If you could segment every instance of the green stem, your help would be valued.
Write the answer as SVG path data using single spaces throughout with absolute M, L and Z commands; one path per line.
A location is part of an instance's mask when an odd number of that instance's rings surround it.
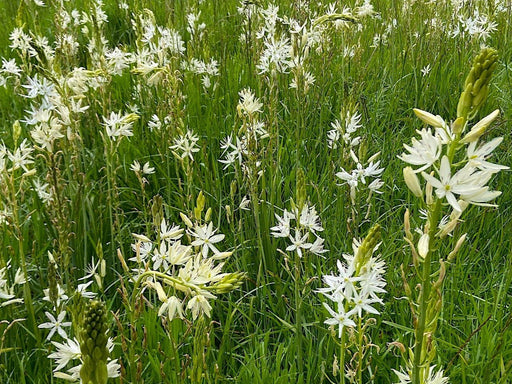
M 345 326 L 342 330 L 341 338 L 340 351 L 339 367 L 340 377 L 340 384 L 345 384 L 345 371 L 344 373 L 345 365 L 345 356 L 346 336 L 346 330 Z
M 423 384 L 425 368 L 424 364 L 426 363 L 427 354 L 425 342 L 425 330 L 427 319 L 427 313 L 430 297 L 432 285 L 431 280 L 431 259 L 432 253 L 435 243 L 435 235 L 437 228 L 441 207 L 441 202 L 438 198 L 432 207 L 429 210 L 428 221 L 429 219 L 429 250 L 422 264 L 422 270 L 420 288 L 420 304 L 415 335 L 414 358 L 412 370 L 412 384 Z
M 295 293 L 296 315 L 296 334 L 297 356 L 297 366 L 299 370 L 303 365 L 302 337 L 302 320 L 301 305 L 300 284 L 300 280 L 301 260 L 297 252 L 295 252 Z
M 363 367 L 362 369 L 364 353 L 363 348 L 363 334 L 362 319 L 360 316 L 358 319 L 358 359 L 357 374 L 358 382 L 359 384 L 363 384 L 362 377 L 362 373 Z
M 12 211 L 14 222 L 14 226 L 16 233 L 16 237 L 18 241 L 18 251 L 21 261 L 22 272 L 25 280 L 24 289 L 24 298 L 27 310 L 37 344 L 39 346 L 41 342 L 40 333 L 35 319 L 35 315 L 29 281 L 30 279 L 28 274 L 23 242 L 23 232 L 21 226 L 20 210 L 17 203 L 14 176 L 14 170 L 10 177 Z

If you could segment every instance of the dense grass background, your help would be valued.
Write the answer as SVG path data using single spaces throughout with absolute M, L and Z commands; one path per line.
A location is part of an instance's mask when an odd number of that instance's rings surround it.
M 416 107 L 439 114 L 448 120 L 454 118 L 461 87 L 482 42 L 476 38 L 448 38 L 445 28 L 433 27 L 432 17 L 447 24 L 457 22 L 450 3 L 415 1 L 407 11 L 402 10 L 403 1 L 377 0 L 372 2 L 380 17 L 366 17 L 359 26 L 333 33 L 329 48 L 312 56 L 309 68 L 317 79 L 306 98 L 300 101 L 288 86 L 290 79 L 286 74 L 277 78 L 276 118 L 267 129 L 279 132 L 279 147 L 262 159 L 264 172 L 257 191 L 260 204 L 257 219 L 251 211 L 237 210 L 229 223 L 224 206 L 236 207 L 249 192 L 247 186 L 231 169 L 222 170 L 220 142 L 238 123 L 236 109 L 239 90 L 250 86 L 264 103 L 262 119 L 267 119 L 272 96 L 267 82 L 256 71 L 258 51 L 239 42 L 242 17 L 237 13 L 237 1 L 127 1 L 130 12 L 120 9 L 116 1 L 104 1 L 109 21 L 105 33 L 111 47 L 134 47 L 135 39 L 128 14 L 151 8 L 158 24 L 174 28 L 188 41 L 184 15 L 191 9 L 201 10 L 201 21 L 206 22 L 206 35 L 200 45 L 188 45 L 187 57 L 214 58 L 220 63 L 217 90 L 204 93 L 198 76 L 184 74 L 179 90 L 184 93 L 183 123 L 201 137 L 191 177 L 187 177 L 161 137 L 149 131 L 147 124 L 153 114 L 166 115 L 175 89 L 152 89 L 144 95 L 132 92 L 137 82 L 129 72 L 113 77 L 105 95 L 91 96 L 91 107 L 81 122 L 83 145 L 74 160 L 64 149 L 56 164 L 62 187 L 64 213 L 58 217 L 34 198 L 26 199 L 24 213 L 32 212 L 30 220 L 23 223 L 23 243 L 29 264 L 36 320 L 43 323 L 48 304 L 41 300 L 47 285 L 47 252 L 55 247 L 59 224 L 69 232 L 70 269 L 60 271 L 64 286 L 74 284 L 92 260 L 102 254 L 109 267 L 101 297 L 125 328 L 111 318 L 111 334 L 116 337 L 113 357 L 120 357 L 127 370 L 140 369 L 142 383 L 176 382 L 170 374 L 164 379 L 160 372 L 171 372 L 173 348 L 153 308 L 144 307 L 130 329 L 120 294 L 122 268 L 115 254 L 118 248 L 130 258 L 131 233 L 150 229 L 150 198 L 161 195 L 170 221 L 180 222 L 179 213 L 192 211 L 198 192 L 203 190 L 228 248 L 237 250 L 226 266 L 229 271 L 247 271 L 248 279 L 240 289 L 215 301 L 208 359 L 208 382 L 269 383 L 330 382 L 335 346 L 324 323 L 326 313 L 315 290 L 321 286 L 320 275 L 333 271 L 340 254 L 351 250 L 352 235 L 363 236 L 374 222 L 383 225 L 381 253 L 388 266 L 386 303 L 370 337 L 377 346 L 371 357 L 375 383 L 392 383 L 395 379 L 389 371 L 402 365 L 397 351 L 387 348 L 390 342 L 412 343 L 412 322 L 398 267 L 403 263 L 407 274 L 411 259 L 403 239 L 403 215 L 407 206 L 414 211 L 417 207 L 402 178 L 403 163 L 396 157 L 421 125 L 411 110 Z M 444 287 L 444 304 L 437 336 L 439 365 L 445 368 L 453 383 L 506 383 L 512 381 L 511 269 L 512 195 L 509 172 L 502 172 L 491 185 L 504 193 L 498 198 L 499 209 L 471 207 L 457 233 L 468 232 L 468 239 L 452 267 Z M 334 175 L 343 163 L 337 152 L 327 149 L 326 134 L 343 105 L 357 102 L 369 154 L 381 151 L 381 164 L 385 166 L 383 194 L 376 197 L 370 218 L 362 223 L 355 234 L 348 231 L 349 203 L 347 186 L 338 186 Z M 300 167 L 305 172 L 309 199 L 321 215 L 328 252 L 325 258 L 304 259 L 302 295 L 304 320 L 303 365 L 297 365 L 293 279 L 282 252 L 284 242 L 269 236 L 274 219 L 295 195 L 295 174 Z M 488 135 L 505 137 L 493 162 L 511 165 L 512 72 L 511 8 L 493 15 L 493 2 L 466 2 L 467 13 L 479 9 L 495 20 L 497 29 L 485 43 L 499 50 L 500 58 L 488 99 L 479 117 L 499 107 L 502 113 Z M 26 321 L 9 327 L 3 322 L 0 355 L 0 383 L 53 383 L 49 343 L 39 343 Z M 116 179 L 119 204 L 119 233 L 113 233 L 103 145 L 99 133 L 104 112 L 128 110 L 128 104 L 138 106 L 139 119 L 130 138 L 119 145 Z M 16 57 L 9 48 L 8 36 L 16 25 L 54 39 L 54 6 L 38 7 L 30 2 L 1 0 L 0 53 L 5 58 Z M 3 142 L 12 147 L 12 123 L 22 118 L 30 103 L 9 86 L 0 88 L 0 117 Z M 0 238 L 1 267 L 10 259 L 17 266 L 18 244 L 4 223 Z M 148 161 L 156 168 L 143 192 L 129 167 L 133 160 Z M 27 317 L 27 309 L 21 305 L 0 308 L 0 321 Z M 280 1 L 280 15 L 301 18 L 301 10 L 291 1 Z M 393 19 L 396 23 L 385 43 L 372 47 L 375 33 L 382 33 Z M 191 334 L 186 331 L 179 354 L 191 354 Z M 90 2 L 76 0 L 65 7 L 88 11 Z M 345 46 L 356 46 L 356 55 L 349 59 L 340 54 Z M 122 342 L 131 343 L 137 356 L 123 355 Z M 255 284 L 261 261 L 266 269 L 260 285 Z M 172 331 L 181 335 L 186 326 L 173 321 Z M 42 161 L 36 166 L 43 178 L 48 172 L 48 166 Z M 256 221 L 261 224 L 262 242 L 256 238 Z M 76 65 L 88 66 L 84 51 Z M 431 72 L 424 77 L 420 70 L 430 64 Z

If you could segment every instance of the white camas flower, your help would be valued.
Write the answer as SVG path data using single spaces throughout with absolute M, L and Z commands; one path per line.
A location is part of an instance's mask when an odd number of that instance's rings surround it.
M 438 198 L 446 197 L 449 204 L 457 211 L 462 211 L 462 210 L 454 194 L 461 195 L 461 198 L 467 202 L 476 204 L 481 203 L 485 203 L 492 200 L 502 193 L 495 191 L 490 191 L 484 186 L 491 176 L 490 172 L 478 171 L 472 167 L 467 165 L 452 176 L 450 162 L 446 155 L 441 160 L 441 166 L 438 173 L 439 179 L 422 172 L 422 176 L 436 189 L 436 194 Z
M 133 160 L 135 161 L 131 164 L 130 168 L 133 172 L 138 173 L 146 174 L 147 175 L 152 174 L 155 172 L 155 168 L 150 166 L 150 162 L 146 162 L 141 168 L 141 164 L 136 160 Z
M 52 341 L 52 343 L 57 349 L 57 351 L 50 354 L 48 357 L 56 360 L 57 366 L 53 371 L 58 371 L 65 367 L 71 360 L 77 359 L 81 357 L 81 351 L 79 342 L 75 339 L 67 339 L 62 343 Z
M 54 370 L 54 377 L 75 382 L 80 380 L 80 371 L 82 367 L 81 359 L 82 357 L 79 341 L 75 338 L 71 339 L 66 339 L 63 343 L 53 342 L 51 343 L 58 349 L 47 357 L 56 360 L 57 366 Z M 120 371 L 121 367 L 117 360 L 118 359 L 112 360 L 108 357 L 107 368 L 107 374 L 109 378 L 115 378 L 120 376 Z M 76 360 L 80 360 L 80 364 L 67 369 L 67 373 L 61 372 L 69 363 Z M 110 354 L 114 347 L 113 341 L 110 337 L 107 342 L 107 347 Z
M 433 165 L 440 157 L 442 148 L 442 144 L 439 139 L 432 135 L 431 129 L 424 129 L 417 132 L 421 135 L 421 139 L 419 141 L 415 138 L 412 139 L 412 146 L 404 144 L 405 149 L 410 153 L 405 153 L 398 157 L 405 162 L 413 165 L 422 166 L 414 171 L 417 173 L 422 171 Z
M 429 367 L 428 377 L 425 377 L 424 384 L 449 384 L 449 379 L 444 376 L 443 370 L 438 370 L 440 371 L 435 372 L 435 365 Z M 398 371 L 394 369 L 391 370 L 397 375 L 399 382 L 395 384 L 408 384 L 412 383 L 411 377 L 409 373 L 406 373 L 402 371 Z
M 262 112 L 261 107 L 262 109 L 263 105 L 255 96 L 251 89 L 247 88 L 239 91 L 240 100 L 237 108 L 239 112 L 245 113 L 251 116 L 258 112 L 258 113 Z
M 502 136 L 494 139 L 489 142 L 482 145 L 477 148 L 478 140 L 473 141 L 468 145 L 467 150 L 467 154 L 468 164 L 473 167 L 477 168 L 483 171 L 492 172 L 490 173 L 498 172 L 501 170 L 509 169 L 509 167 L 488 162 L 487 158 L 491 155 L 495 148 L 499 146 L 503 140 Z
M 374 306 L 374 304 L 383 304 L 382 299 L 377 295 L 386 292 L 384 288 L 386 283 L 383 277 L 385 270 L 385 264 L 377 257 L 371 256 L 365 260 L 365 264 L 359 266 L 359 272 L 356 271 L 356 262 L 360 263 L 361 259 L 357 257 L 360 246 L 360 242 L 354 240 L 353 247 L 354 251 L 354 255 L 343 254 L 345 261 L 337 260 L 338 274 L 323 275 L 322 280 L 326 286 L 324 286 L 316 291 L 322 294 L 329 300 L 333 301 L 338 309 L 338 313 L 325 303 L 324 305 L 332 317 L 325 322 L 327 324 L 340 326 L 339 333 L 341 335 L 343 327 L 356 325 L 352 318 L 356 316 L 363 319 L 365 313 L 374 314 L 380 313 Z M 371 252 L 375 252 L 378 247 L 378 244 Z
M 294 212 L 290 212 L 285 209 L 282 217 L 276 214 L 275 215 L 278 222 L 276 226 L 270 228 L 272 236 L 278 238 L 288 238 L 291 244 L 286 247 L 286 251 L 297 252 L 299 257 L 303 257 L 303 251 L 307 250 L 316 255 L 320 255 L 328 251 L 323 248 L 324 241 L 317 233 L 323 231 L 319 217 L 314 206 L 310 206 L 306 204 L 299 213 L 298 208 Z M 314 242 L 310 242 L 310 238 L 315 238 Z M 292 225 L 292 221 L 295 221 L 295 225 Z
M 50 312 L 45 312 L 45 314 L 50 321 L 39 325 L 38 328 L 47 329 L 51 329 L 47 337 L 47 340 L 50 340 L 56 332 L 64 339 L 67 339 L 67 335 L 63 328 L 64 327 L 70 327 L 72 322 L 63 322 L 66 315 L 66 311 L 63 311 L 58 315 L 57 320 Z
M 194 161 L 194 156 L 193 158 L 194 153 L 198 152 L 199 150 L 197 143 L 199 141 L 199 137 L 194 134 L 190 131 L 187 131 L 184 135 L 180 135 L 180 136 L 174 139 L 174 144 L 170 148 L 176 156 L 182 160 L 188 158 L 192 161 Z
M 209 318 L 210 316 L 210 312 L 212 308 L 205 296 L 201 295 L 197 295 L 190 299 L 187 305 L 187 309 L 190 309 L 192 313 L 192 316 L 194 320 L 198 317 L 200 313 L 205 313 Z
M 300 231 L 297 230 L 294 237 L 289 236 L 288 238 L 293 243 L 287 247 L 285 251 L 296 251 L 298 255 L 298 256 L 302 258 L 302 250 L 306 250 L 311 248 L 312 244 L 307 242 L 310 233 L 306 232 L 303 236 Z
M 133 136 L 132 128 L 133 124 L 137 119 L 138 117 L 136 114 L 132 113 L 122 116 L 121 117 L 121 113 L 111 112 L 110 117 L 103 117 L 104 123 L 106 130 L 107 136 L 114 140 L 114 142 L 118 138 Z
M 190 245 L 195 246 L 202 247 L 202 254 L 205 259 L 208 255 L 208 251 L 211 250 L 215 254 L 219 254 L 220 252 L 214 244 L 219 242 L 223 240 L 225 236 L 224 234 L 219 234 L 215 235 L 216 230 L 213 229 L 213 224 L 211 221 L 209 224 L 205 224 L 201 226 L 196 225 L 194 228 L 194 231 L 188 231 L 190 235 L 196 239 Z
M 338 337 L 341 338 L 343 329 L 346 327 L 355 327 L 356 323 L 350 318 L 354 313 L 354 311 L 345 312 L 344 308 L 343 303 L 338 302 L 338 311 L 334 311 L 327 303 L 322 303 L 332 317 L 324 321 L 324 323 L 329 325 L 338 326 Z

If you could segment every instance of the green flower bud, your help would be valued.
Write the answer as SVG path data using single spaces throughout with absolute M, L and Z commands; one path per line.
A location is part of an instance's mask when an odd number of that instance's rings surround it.
M 204 209 L 206 200 L 204 195 L 202 191 L 200 191 L 196 201 L 196 206 L 194 209 L 194 216 L 196 220 L 200 220 L 201 219 L 201 215 Z
M 106 384 L 108 379 L 107 358 L 108 358 L 107 339 L 106 333 L 107 329 L 105 304 L 100 301 L 95 300 L 90 302 L 85 311 L 83 318 L 83 322 L 79 333 L 80 345 L 83 363 L 80 373 L 80 377 L 83 383 L 94 384 Z
M 354 263 L 356 267 L 356 275 L 360 274 L 362 268 L 367 264 L 371 257 L 380 240 L 381 236 L 381 228 L 379 224 L 375 224 L 370 230 L 360 246 L 355 257 Z
M 304 171 L 303 172 L 302 168 L 298 168 L 296 172 L 296 193 L 297 205 L 299 212 L 301 212 L 305 204 L 307 199 L 306 188 L 306 183 Z
M 215 283 L 212 287 L 215 293 L 221 294 L 226 293 L 238 288 L 246 277 L 246 273 L 235 272 L 237 273 L 231 273 L 226 275 L 219 281 Z
M 467 121 L 473 119 L 487 97 L 489 90 L 490 79 L 497 65 L 498 54 L 496 50 L 492 48 L 484 48 L 475 59 L 472 67 L 466 79 L 463 92 L 461 94 L 457 109 L 457 116 L 462 117 Z

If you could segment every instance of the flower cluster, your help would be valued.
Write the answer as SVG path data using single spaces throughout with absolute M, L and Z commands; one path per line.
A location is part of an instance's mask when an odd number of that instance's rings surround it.
M 291 212 L 285 209 L 282 216 L 275 214 L 278 224 L 271 228 L 272 236 L 279 238 L 287 238 L 291 243 L 284 249 L 289 252 L 296 252 L 298 256 L 302 258 L 304 250 L 316 255 L 321 255 L 326 252 L 323 245 L 324 239 L 318 234 L 324 230 L 322 226 L 318 215 L 314 206 L 310 206 L 306 203 L 301 209 L 294 207 Z
M 224 169 L 232 165 L 238 164 L 247 174 L 248 170 L 247 167 L 253 167 L 257 168 L 260 164 L 256 160 L 256 156 L 260 140 L 267 138 L 269 135 L 265 128 L 264 123 L 259 120 L 259 115 L 262 111 L 263 105 L 250 89 L 244 89 L 238 93 L 240 97 L 237 107 L 238 115 L 242 120 L 242 124 L 235 133 L 235 135 L 231 134 L 221 141 L 222 156 L 224 157 L 218 161 L 225 165 Z
M 491 201 L 500 195 L 501 191 L 491 191 L 487 184 L 494 174 L 509 167 L 492 163 L 488 161 L 494 150 L 501 142 L 503 138 L 496 138 L 487 143 L 481 144 L 479 140 L 489 126 L 499 115 L 498 109 L 475 124 L 469 132 L 465 132 L 466 124 L 459 119 L 451 124 L 446 123 L 441 117 L 415 108 L 415 113 L 421 120 L 434 128 L 434 133 L 429 127 L 417 132 L 421 135 L 421 140 L 413 139 L 411 146 L 405 145 L 407 152 L 398 157 L 417 168 L 406 167 L 403 171 L 407 185 L 414 194 L 419 197 L 423 196 L 423 190 L 417 174 L 420 173 L 427 183 L 426 192 L 427 205 L 432 202 L 432 187 L 438 199 L 445 200 L 457 212 L 461 213 L 468 204 L 483 205 L 489 206 Z
M 201 219 L 205 199 L 202 193 L 198 196 L 198 206 L 195 210 L 193 222 L 188 216 L 180 214 L 187 228 L 185 229 L 177 225 L 169 225 L 166 219 L 162 219 L 154 240 L 143 234 L 133 234 L 136 241 L 132 246 L 136 256 L 128 259 L 137 263 L 138 267 L 134 270 L 137 284 L 143 283 L 148 287 L 155 290 L 161 303 L 159 315 L 165 317 L 170 321 L 176 317 L 185 318 L 186 310 L 190 310 L 194 320 L 203 315 L 210 317 L 211 307 L 210 300 L 216 299 L 216 294 L 225 293 L 237 288 L 241 283 L 245 275 L 241 273 L 222 273 L 224 262 L 217 263 L 231 256 L 233 251 L 219 251 L 218 244 L 225 238 L 224 234 L 217 233 L 210 220 L 211 210 L 207 211 L 204 220 Z
M 47 358 L 54 359 L 57 365 L 54 371 L 54 377 L 73 382 L 80 382 L 80 372 L 83 366 L 83 356 L 81 350 L 79 341 L 75 338 L 67 338 L 62 342 L 51 341 L 57 351 L 51 353 Z M 117 359 L 109 359 L 106 365 L 108 378 L 115 378 L 120 376 L 120 371 L 121 367 Z M 109 353 L 111 353 L 114 347 L 113 339 L 108 338 L 106 347 L 107 347 Z M 66 372 L 61 371 L 70 363 L 74 363 L 72 367 L 67 369 Z
M 341 171 L 336 173 L 336 177 L 341 180 L 350 187 L 350 194 L 353 206 L 355 204 L 357 191 L 362 188 L 367 188 L 370 192 L 381 193 L 380 189 L 384 184 L 380 177 L 385 168 L 380 168 L 380 161 L 376 160 L 380 154 L 379 152 L 369 157 L 366 161 L 356 154 L 363 139 L 357 132 L 362 127 L 361 123 L 361 115 L 351 108 L 346 108 L 341 114 L 341 121 L 337 119 L 331 124 L 332 129 L 327 133 L 327 144 L 329 148 L 334 149 L 341 148 L 343 157 L 350 163 L 349 167 L 341 167 Z
M 380 225 L 375 225 L 370 231 L 366 238 L 361 242 L 356 239 L 353 240 L 353 254 L 343 254 L 344 261 L 337 260 L 338 274 L 324 275 L 322 279 L 326 286 L 317 290 L 336 305 L 334 310 L 328 303 L 323 303 L 330 316 L 324 323 L 333 326 L 338 326 L 338 337 L 341 337 L 344 327 L 356 327 L 355 319 L 361 319 L 367 314 L 379 314 L 378 310 L 374 308 L 374 304 L 383 304 L 382 300 L 378 295 L 386 292 L 384 288 L 386 284 L 383 275 L 385 271 L 385 263 L 377 256 L 373 255 L 380 245 Z

